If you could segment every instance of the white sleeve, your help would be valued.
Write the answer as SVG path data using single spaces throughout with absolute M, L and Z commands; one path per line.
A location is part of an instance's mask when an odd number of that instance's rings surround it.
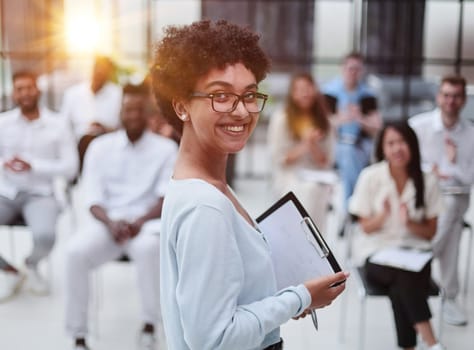
M 361 173 L 358 178 L 354 191 L 349 201 L 349 212 L 354 215 L 361 217 L 370 217 L 373 213 L 373 209 L 371 203 L 373 196 L 371 192 L 371 180 L 366 167 Z
M 450 163 L 446 164 L 446 172 L 463 185 L 465 186 L 469 186 L 474 184 L 474 143 L 472 139 L 467 141 L 472 145 L 469 147 L 471 151 L 468 157 L 462 158 L 455 163 L 454 164 Z
M 434 174 L 425 174 L 424 182 L 425 200 L 425 212 L 428 219 L 437 217 L 441 214 L 442 208 L 442 197 L 440 189 L 437 178 Z
M 177 267 L 179 278 L 176 290 L 177 301 L 184 333 L 184 338 L 190 349 L 206 350 L 243 349 L 258 347 L 264 340 L 265 335 L 300 313 L 310 305 L 310 294 L 303 285 L 283 290 L 278 293 L 247 305 L 239 305 L 238 300 L 243 281 L 243 262 L 230 225 L 221 211 L 208 206 L 200 206 L 190 213 L 180 227 L 176 244 Z
M 283 110 L 279 110 L 271 116 L 268 128 L 267 139 L 268 144 L 271 156 L 272 162 L 277 168 L 282 166 L 286 156 L 286 154 L 291 147 L 291 141 L 289 138 L 289 128 L 288 124 L 286 120 L 286 114 Z
M 58 157 L 49 159 L 43 158 L 35 158 L 31 160 L 32 169 L 34 173 L 51 177 L 58 176 L 62 176 L 71 181 L 77 173 L 79 164 L 78 153 L 74 137 L 70 128 L 64 123 L 58 123 L 57 127 L 59 128 L 59 137 L 56 146 Z
M 101 167 L 103 150 L 102 144 L 100 139 L 94 139 L 89 146 L 85 155 L 83 171 L 82 172 L 82 179 L 85 197 L 85 204 L 88 209 L 93 205 L 105 205 L 105 194 L 104 189 L 105 187 L 102 182 L 102 176 L 103 168 Z

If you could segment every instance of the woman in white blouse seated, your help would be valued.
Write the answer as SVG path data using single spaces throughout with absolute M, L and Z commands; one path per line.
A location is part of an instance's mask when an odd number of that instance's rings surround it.
M 329 114 L 324 97 L 319 91 L 311 75 L 307 73 L 299 73 L 292 78 L 285 107 L 278 111 L 271 117 L 268 132 L 268 143 L 271 154 L 273 166 L 273 189 L 278 198 L 289 191 L 293 191 L 301 201 L 322 232 L 325 233 L 327 209 L 329 205 L 332 183 L 336 178 L 335 173 L 330 171 L 334 163 L 333 153 L 335 140 L 333 131 L 328 119 Z
M 420 167 L 420 154 L 415 133 L 405 122 L 393 122 L 387 124 L 381 132 L 376 147 L 376 157 L 378 162 L 364 169 L 360 175 L 354 192 L 349 204 L 349 212 L 357 217 L 360 229 L 359 235 L 354 238 L 354 252 L 356 260 L 365 267 L 368 279 L 378 284 L 388 287 L 396 325 L 398 344 L 403 349 L 414 349 L 416 345 L 416 334 L 419 333 L 430 350 L 444 349 L 436 340 L 430 323 L 431 313 L 427 302 L 430 280 L 431 269 L 429 261 L 419 272 L 413 272 L 370 262 L 370 257 L 375 253 L 387 247 L 407 247 L 423 249 L 430 249 L 432 239 L 436 231 L 437 217 L 441 209 L 440 196 L 436 179 L 430 174 L 423 174 Z

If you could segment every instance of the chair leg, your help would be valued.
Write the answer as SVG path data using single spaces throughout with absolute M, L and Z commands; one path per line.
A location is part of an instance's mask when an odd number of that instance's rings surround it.
M 360 300 L 360 310 L 359 331 L 359 350 L 364 350 L 365 336 L 365 331 L 366 311 L 366 297 L 362 296 Z
M 47 267 L 47 272 L 48 276 L 47 278 L 49 281 L 49 286 L 51 291 L 52 289 L 54 277 L 53 272 L 53 267 L 52 258 L 51 254 L 45 259 L 47 259 L 47 263 L 46 261 Z
M 466 302 L 468 293 L 469 283 L 470 270 L 471 260 L 472 244 L 473 234 L 472 227 L 466 225 L 465 229 L 469 230 L 468 233 L 469 234 L 468 243 L 466 262 L 465 275 L 464 279 L 463 294 L 463 298 Z
M 440 290 L 439 300 L 440 299 L 439 313 L 438 330 L 437 335 L 438 341 L 440 342 L 442 341 L 443 329 L 444 322 L 443 317 L 443 309 L 445 297 L 443 292 L 444 291 Z
M 9 236 L 10 250 L 11 263 L 14 264 L 16 263 L 16 259 L 15 234 L 14 230 L 15 231 L 14 227 L 10 227 L 8 228 L 9 232 Z

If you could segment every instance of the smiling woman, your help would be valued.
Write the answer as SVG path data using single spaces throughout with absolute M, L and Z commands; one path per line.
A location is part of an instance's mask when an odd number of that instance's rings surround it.
M 152 73 L 154 93 L 165 118 L 182 134 L 178 157 L 163 207 L 160 249 L 161 299 L 164 326 L 169 349 L 282 349 L 278 327 L 291 318 L 306 314 L 307 309 L 326 306 L 344 290 L 344 284 L 330 289 L 332 284 L 348 277 L 341 273 L 277 291 L 269 248 L 264 237 L 227 184 L 225 171 L 229 154 L 240 151 L 245 145 L 255 127 L 260 112 L 264 107 L 267 96 L 258 91 L 258 84 L 269 70 L 269 61 L 258 44 L 259 37 L 249 30 L 223 21 L 216 22 L 202 21 L 183 27 L 169 27 L 164 37 L 158 44 Z

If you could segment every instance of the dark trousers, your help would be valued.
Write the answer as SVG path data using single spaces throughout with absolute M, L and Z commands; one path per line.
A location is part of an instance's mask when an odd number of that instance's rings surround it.
M 264 349 L 262 350 L 282 350 L 283 348 L 283 342 L 282 338 L 279 342 L 267 347 Z
M 429 262 L 420 272 L 412 272 L 390 267 L 373 264 L 367 261 L 365 267 L 367 273 L 367 277 L 371 282 L 388 288 L 393 311 L 397 335 L 398 345 L 403 348 L 413 347 L 416 346 L 416 333 L 414 324 L 431 319 L 431 314 L 427 300 L 428 299 L 431 274 L 431 266 Z

